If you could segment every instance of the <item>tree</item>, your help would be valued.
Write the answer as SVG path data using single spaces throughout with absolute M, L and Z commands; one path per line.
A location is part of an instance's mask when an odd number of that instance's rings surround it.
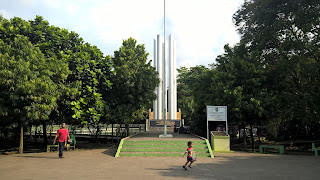
M 96 46 L 92 46 L 88 43 L 85 43 L 79 35 L 73 32 L 68 32 L 68 30 L 50 25 L 41 16 L 37 16 L 34 20 L 25 21 L 17 17 L 7 20 L 1 17 L 0 38 L 7 43 L 13 41 L 15 37 L 22 35 L 28 38 L 34 46 L 38 47 L 54 73 L 50 77 L 57 85 L 56 91 L 57 105 L 52 111 L 50 115 L 51 122 L 61 123 L 61 121 L 66 121 L 75 125 L 95 125 L 100 122 L 100 117 L 108 113 L 105 102 L 102 100 L 101 92 L 109 88 L 111 84 L 107 78 L 111 74 L 110 65 L 110 56 L 105 57 L 101 51 Z M 32 123 L 36 123 L 41 122 L 46 130 L 47 120 L 40 119 L 39 121 L 32 121 Z M 46 134 L 44 134 L 44 139 L 46 143 Z
M 320 5 L 319 1 L 311 0 L 301 0 L 283 1 L 271 0 L 269 1 L 257 0 L 246 2 L 234 15 L 234 21 L 242 37 L 242 41 L 250 51 L 255 51 L 259 53 L 259 58 L 265 69 L 265 76 L 267 77 L 266 86 L 271 102 L 273 103 L 267 111 L 267 115 L 270 122 L 270 129 L 274 129 L 275 138 L 279 132 L 280 126 L 289 127 L 304 126 L 315 127 L 319 127 L 319 83 L 320 76 L 319 75 L 320 46 L 319 42 L 320 20 Z M 314 129 L 313 133 L 317 134 L 318 130 Z
M 72 117 L 79 120 L 79 122 L 75 124 L 88 125 L 92 125 L 96 127 L 100 121 L 100 118 L 104 115 L 105 111 L 105 103 L 102 97 L 102 92 L 110 88 L 111 84 L 107 77 L 111 73 L 110 66 L 108 62 L 110 60 L 109 57 L 104 57 L 102 52 L 96 47 L 87 43 L 82 46 L 76 47 L 76 51 L 71 53 L 70 56 L 69 65 L 73 73 L 69 77 L 70 82 L 79 82 L 79 91 L 81 92 L 77 98 L 77 99 L 71 102 L 72 108 L 74 110 L 74 114 Z
M 217 72 L 212 84 L 211 89 L 214 93 L 212 98 L 209 99 L 218 104 L 225 103 L 228 107 L 228 112 L 230 123 L 241 125 L 244 129 L 249 124 L 251 128 L 252 147 L 254 145 L 252 129 L 253 125 L 260 125 L 263 118 L 262 118 L 265 114 L 264 110 L 266 94 L 267 90 L 263 86 L 265 79 L 263 73 L 263 68 L 257 52 L 249 52 L 243 43 L 232 48 L 225 46 L 225 54 L 218 57 L 216 67 Z M 247 141 L 244 139 L 245 145 Z
M 183 113 L 182 112 L 181 118 L 184 119 L 185 124 L 189 124 L 189 123 L 191 120 L 192 115 L 194 112 L 194 102 L 192 94 L 192 90 L 189 83 L 189 68 L 184 67 L 180 67 L 180 69 L 177 69 L 178 73 L 177 86 L 177 99 L 178 107 L 180 107 Z
M 114 56 L 111 60 L 112 69 L 113 73 L 110 77 L 110 81 L 112 84 L 112 88 L 103 93 L 103 99 L 108 103 L 111 113 L 110 118 L 118 122 L 127 124 L 128 129 L 128 124 L 146 117 L 144 113 L 148 107 L 151 107 L 153 101 L 156 97 L 154 90 L 159 83 L 159 79 L 157 77 L 157 73 L 154 67 L 151 66 L 151 61 L 147 62 L 147 58 L 148 54 L 145 50 L 144 45 L 137 44 L 136 40 L 130 38 L 123 41 L 122 45 L 119 50 L 114 52 Z
M 199 66 L 188 68 L 182 67 L 177 71 L 179 72 L 178 79 L 177 91 L 178 97 L 178 105 L 182 110 L 182 116 L 186 121 L 187 124 L 190 125 L 193 132 L 200 135 L 205 136 L 207 129 L 207 125 L 205 120 L 206 116 L 205 112 L 207 103 L 206 99 L 209 93 L 210 81 L 210 77 L 212 73 L 208 68 L 199 65 Z
M 20 147 L 19 152 L 23 154 L 23 127 L 26 122 L 42 119 L 48 119 L 51 112 L 56 106 L 57 95 L 56 92 L 58 86 L 50 77 L 57 75 L 49 60 L 45 58 L 38 48 L 33 46 L 26 36 L 16 35 L 13 42 L 6 43 L 0 39 L 0 99 L 1 115 L 11 119 L 15 122 L 19 123 L 21 131 L 20 135 Z M 62 82 L 66 76 L 60 74 L 59 77 Z M 67 73 L 67 66 L 62 63 L 61 65 Z

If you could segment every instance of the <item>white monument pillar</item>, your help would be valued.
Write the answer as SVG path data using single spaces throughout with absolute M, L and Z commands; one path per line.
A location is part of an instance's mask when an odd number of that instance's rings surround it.
M 157 42 L 154 38 L 154 55 L 153 59 L 154 63 L 154 66 L 157 72 L 158 72 L 157 63 Z M 157 102 L 158 100 L 157 99 L 153 101 L 153 119 L 157 119 L 158 110 L 157 107 Z M 156 89 L 155 88 L 155 93 L 158 98 L 158 85 Z
M 177 88 L 176 71 L 177 71 L 176 68 L 176 54 L 175 47 L 176 49 L 175 40 L 173 40 L 173 68 L 172 67 L 173 71 L 172 77 L 173 79 L 173 105 L 174 113 L 173 118 L 176 119 L 177 119 Z
M 163 116 L 162 115 L 163 110 L 162 101 L 162 93 L 163 95 L 162 86 L 163 82 L 162 71 L 162 63 L 161 54 L 162 56 L 161 49 L 162 49 L 160 45 L 161 45 L 160 40 L 160 35 L 157 35 L 157 65 L 158 77 L 160 81 L 159 86 L 157 89 L 158 91 L 157 93 L 158 97 L 157 102 L 157 108 L 156 106 L 157 112 L 157 118 L 155 119 L 162 119 Z
M 167 81 L 166 70 L 166 66 L 165 49 L 165 45 L 163 42 L 162 46 L 163 50 L 162 53 L 163 51 L 162 59 L 163 71 L 162 75 L 163 83 L 162 87 L 163 89 L 163 95 L 162 99 L 163 109 L 162 107 L 163 111 L 163 120 L 165 121 L 164 124 L 164 131 L 165 133 L 163 134 L 166 134 L 166 127 L 167 111 Z
M 174 84 L 173 80 L 174 74 L 174 67 L 173 60 L 174 62 L 173 55 L 173 39 L 171 34 L 169 37 L 169 64 L 168 62 L 169 68 L 169 83 L 168 100 L 168 104 L 169 118 L 170 120 L 177 119 L 174 116 L 175 112 L 174 111 Z

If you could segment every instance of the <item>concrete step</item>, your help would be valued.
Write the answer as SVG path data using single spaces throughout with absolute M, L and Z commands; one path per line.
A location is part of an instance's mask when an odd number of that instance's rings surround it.
M 166 148 L 160 149 L 156 148 L 152 149 L 148 148 L 150 149 L 140 149 L 142 148 L 134 149 L 128 148 L 124 148 L 120 150 L 122 151 L 120 152 L 159 152 L 176 153 L 183 153 L 187 150 L 185 149 L 170 149 Z M 193 152 L 194 150 L 197 154 L 200 153 L 209 153 L 209 150 L 207 149 L 193 149 Z
M 138 141 L 126 141 L 123 143 L 130 144 L 176 144 L 183 145 L 187 146 L 188 141 L 176 141 L 178 140 L 174 141 L 170 141 L 166 140 L 167 141 L 162 141 L 146 140 L 142 140 Z M 194 145 L 202 144 L 206 144 L 206 142 L 202 140 L 197 140 L 199 141 L 192 141 Z
M 165 147 L 124 147 L 121 149 L 176 149 L 185 150 L 188 148 L 186 147 L 167 147 L 169 148 Z M 199 150 L 206 149 L 206 150 L 209 148 L 202 148 L 196 147 L 198 148 L 192 148 L 195 149 L 201 149 Z
M 153 157 L 151 156 L 156 157 L 182 157 L 183 155 L 183 153 L 167 153 L 159 152 L 161 153 L 149 152 L 138 152 L 140 153 L 136 152 L 134 153 L 126 152 L 122 152 L 124 153 L 120 153 L 120 156 L 132 156 L 149 157 Z M 197 157 L 210 157 L 210 153 L 197 153 Z
M 181 156 L 185 153 L 183 152 L 124 152 L 120 153 L 120 155 L 123 154 L 180 154 Z M 210 154 L 206 152 L 200 153 L 202 152 L 197 153 L 199 152 L 196 153 L 198 157 L 199 154 Z
M 121 146 L 124 148 L 128 147 L 145 148 L 152 148 L 156 147 L 161 148 L 185 148 L 186 150 L 187 146 L 186 145 L 172 144 L 127 144 L 125 143 Z M 208 148 L 206 144 L 200 144 L 192 147 L 196 148 L 194 149 L 199 148 Z

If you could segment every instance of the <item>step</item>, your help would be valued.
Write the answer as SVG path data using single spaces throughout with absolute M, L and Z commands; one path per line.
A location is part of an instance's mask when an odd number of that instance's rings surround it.
M 176 152 L 183 153 L 185 152 L 185 149 L 139 149 L 141 148 L 137 149 L 130 149 L 124 148 L 120 150 L 122 151 L 120 152 L 169 152 L 167 153 L 172 152 L 172 153 Z M 193 150 L 197 153 L 209 153 L 208 149 L 195 149 Z
M 188 146 L 187 145 L 187 141 L 168 141 L 170 140 L 164 141 L 153 141 L 148 140 L 144 141 L 126 141 L 123 143 L 132 144 L 179 144 Z M 203 141 L 192 141 L 194 145 L 202 144 L 206 144 L 206 142 L 202 140 Z
M 124 148 L 129 147 L 144 148 L 144 147 L 149 148 L 155 147 L 162 148 L 187 148 L 187 146 L 180 145 L 174 144 L 129 144 L 125 143 L 121 146 Z M 208 148 L 206 144 L 202 144 L 200 145 L 201 144 L 193 146 L 195 148 Z
M 145 153 L 147 152 L 143 153 L 131 153 L 125 152 L 127 153 L 120 153 L 120 156 L 132 156 L 149 157 L 181 157 L 184 155 L 181 153 Z M 199 153 L 198 155 L 197 153 L 197 157 L 210 157 L 210 154 L 208 153 L 202 153 L 204 154 Z
M 185 150 L 188 148 L 184 147 L 167 147 L 169 148 L 163 147 L 124 147 L 121 149 L 176 149 Z M 196 147 L 198 148 L 194 148 L 192 149 L 203 150 L 208 150 L 208 148 L 202 148 Z
M 183 152 L 179 151 L 181 152 L 124 152 L 122 153 L 131 154 L 178 154 L 182 155 L 185 153 Z M 201 152 L 197 153 L 199 152 L 196 153 L 197 155 L 202 154 L 209 154 L 209 152 Z

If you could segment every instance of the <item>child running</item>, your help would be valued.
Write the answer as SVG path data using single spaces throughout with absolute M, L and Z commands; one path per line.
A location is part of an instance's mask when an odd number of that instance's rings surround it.
M 192 168 L 191 166 L 194 161 L 192 157 L 193 153 L 192 146 L 193 146 L 193 142 L 191 141 L 188 142 L 188 147 L 183 156 L 184 157 L 187 152 L 187 161 L 183 167 L 186 171 L 187 169 L 186 167 L 189 162 L 191 163 L 187 166 L 190 168 Z

